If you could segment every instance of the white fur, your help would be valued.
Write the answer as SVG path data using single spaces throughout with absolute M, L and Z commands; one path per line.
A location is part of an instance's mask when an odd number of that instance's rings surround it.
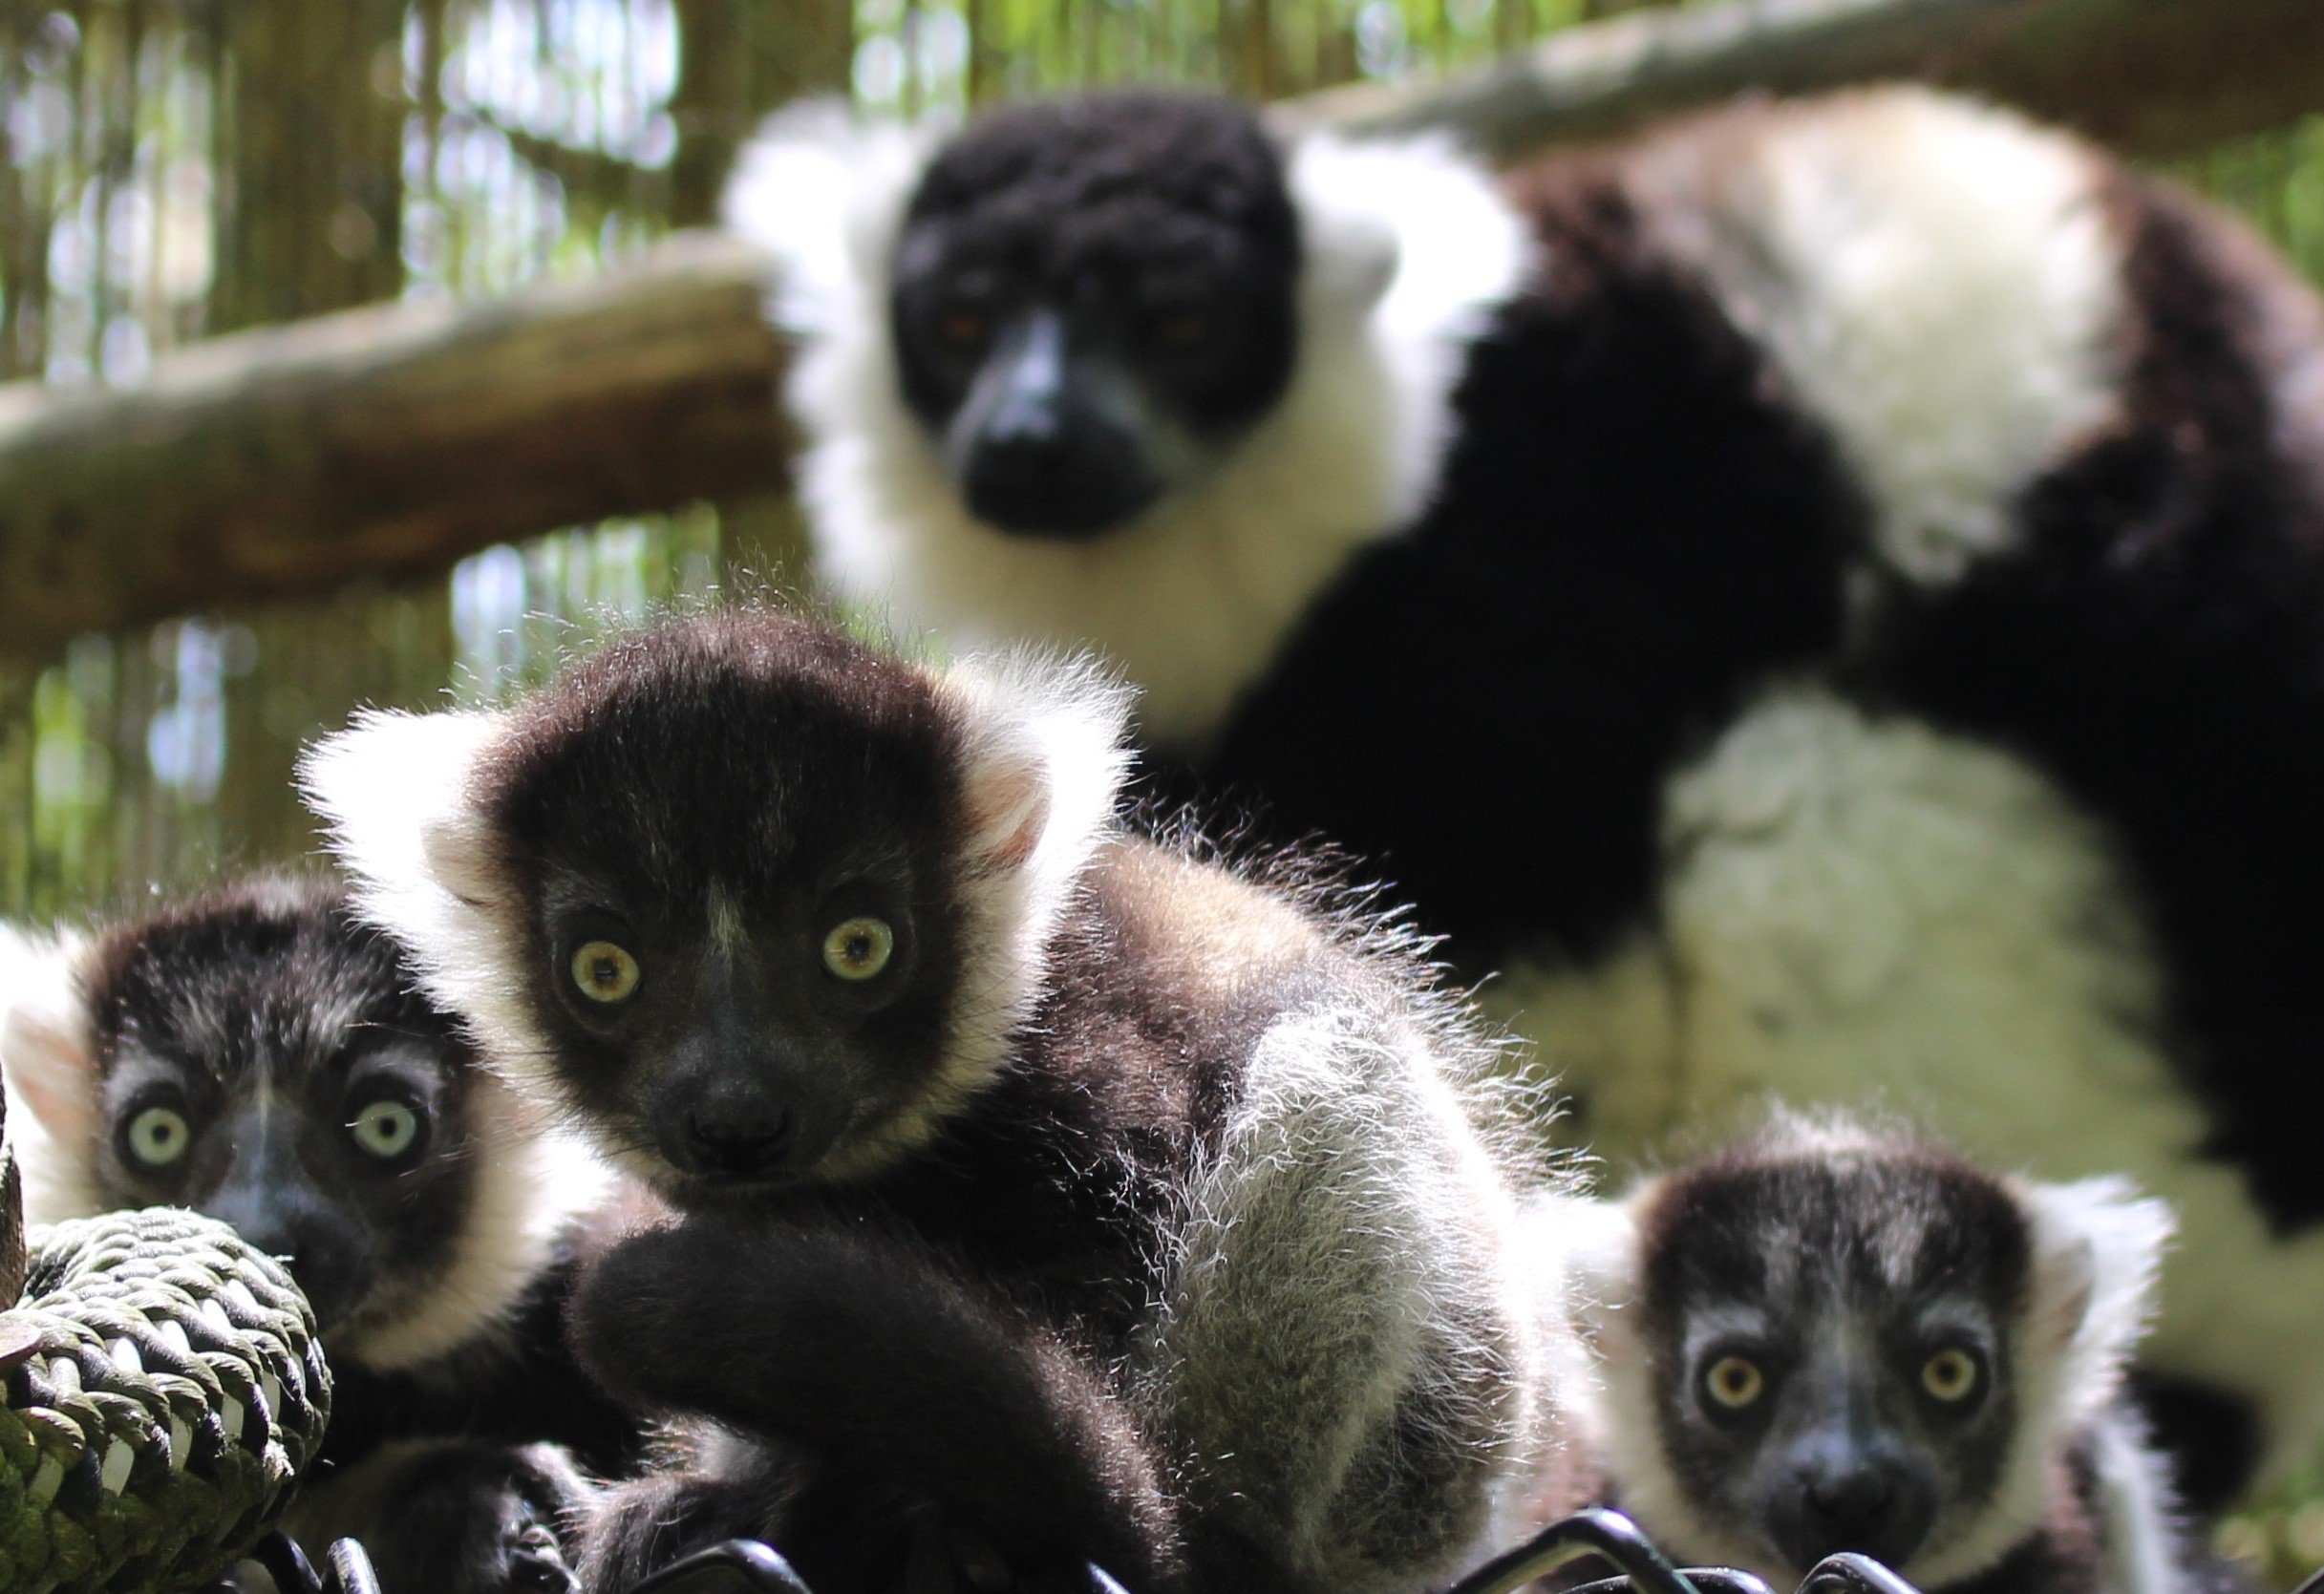
M 2314 1325 L 2324 1308 L 2324 1233 L 2271 1234 L 2233 1168 L 2201 1154 L 2208 1126 L 2164 1049 L 2160 979 L 2105 837 L 2029 765 L 1997 749 L 1911 721 L 1872 716 L 1812 688 L 1773 690 L 1673 783 L 1665 820 L 1662 925 L 1590 967 L 1523 967 L 1482 992 L 1489 1010 L 1533 1039 L 1577 1096 L 1571 1133 L 1617 1166 L 1635 1166 L 1678 1129 L 1712 1136 L 1755 1122 L 1773 1100 L 1895 1110 L 1928 1124 L 1987 1164 L 2059 1180 L 2120 1173 L 2171 1204 L 2185 1242 L 2164 1264 L 2165 1314 L 2146 1351 L 2150 1365 L 2248 1392 L 2273 1415 L 2276 1468 L 2302 1459 L 2295 1443 L 2324 1427 L 2324 1359 L 2314 1355 Z
M 1776 109 L 1762 134 L 1731 152 L 1716 151 L 1709 206 L 1677 206 L 1671 243 L 1703 268 L 1732 320 L 1765 343 L 1798 397 L 1831 430 L 1873 504 L 1876 550 L 1892 568 L 1916 582 L 1944 582 L 2013 539 L 2017 491 L 2117 412 L 2123 308 L 2120 248 L 2098 189 L 2100 163 L 2071 138 L 1957 96 L 1901 86 Z
M 303 754 L 297 775 L 303 793 L 329 828 L 331 845 L 351 877 L 357 910 L 402 942 L 432 998 L 470 1026 L 489 1065 L 544 1099 L 555 1100 L 548 1048 L 522 996 L 532 977 L 520 953 L 527 943 L 519 899 L 470 789 L 479 761 L 506 731 L 505 715 L 485 712 L 410 713 L 368 710 Z
M 6 1137 L 22 1177 L 26 1223 L 49 1223 L 103 1210 L 94 1183 L 91 1145 L 97 1129 L 95 1062 L 77 970 L 86 944 L 70 932 L 41 932 L 0 925 L 0 1079 L 6 1083 Z
M 2188 1533 L 2168 1477 L 2168 1464 L 2126 1402 L 2117 1402 L 2093 1424 L 2093 1457 L 2100 1529 L 2110 1594 L 2183 1594 L 2188 1581 L 2185 1575 Z
M 1141 685 L 1144 732 L 1163 743 L 1195 744 L 1218 725 L 1240 688 L 1260 673 L 1311 597 L 1356 549 L 1408 522 L 1433 487 L 1446 439 L 1446 400 L 1469 342 L 1527 264 L 1524 229 L 1479 167 L 1438 139 L 1361 144 L 1311 137 L 1290 151 L 1290 179 L 1305 231 L 1299 360 L 1284 400 L 1205 474 L 1117 532 L 1081 545 L 1008 537 L 970 519 L 924 428 L 900 400 L 885 311 L 887 249 L 914 169 L 879 152 L 909 149 L 901 134 L 870 137 L 861 159 L 833 156 L 827 127 L 808 138 L 781 126 L 748 156 L 727 208 L 731 224 L 775 250 L 784 268 L 777 311 L 803 337 L 788 393 L 811 443 L 800 477 L 823 575 L 848 596 L 970 645 L 1020 640 L 1103 650 Z

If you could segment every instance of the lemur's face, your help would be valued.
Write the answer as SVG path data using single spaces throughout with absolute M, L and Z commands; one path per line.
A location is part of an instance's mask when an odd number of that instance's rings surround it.
M 1669 1212 L 1649 1220 L 1670 1237 L 1649 1273 L 1647 1313 L 1663 1447 L 1674 1475 L 1706 1520 L 1746 1526 L 1796 1575 L 1838 1551 L 1865 1552 L 1897 1566 L 1945 1543 L 1951 1525 L 1973 1520 L 2000 1483 L 2016 1418 L 2008 1328 L 2027 1284 L 2023 1222 L 2000 1192 L 1938 1166 L 1800 1164 L 1756 1166 L 1690 1186 L 1684 1222 Z
M 1293 366 L 1299 247 L 1279 154 L 1244 111 L 1207 101 L 1125 95 L 1026 107 L 988 118 L 952 142 L 923 176 L 896 245 L 890 314 L 902 393 L 929 432 L 970 511 L 1001 531 L 1034 537 L 1087 540 L 1120 526 L 1170 492 L 1191 483 L 1282 395 Z
M 945 726 L 901 669 L 755 672 L 742 653 L 660 651 L 650 679 L 625 677 L 625 649 L 615 646 L 585 666 L 512 732 L 490 801 L 528 922 L 529 1010 L 550 1052 L 556 1088 L 609 1152 L 686 1202 L 742 1198 L 819 1180 L 910 1112 L 940 1067 L 956 988 L 958 919 Z
M 285 891 L 117 932 L 100 946 L 88 981 L 99 1108 L 92 1172 L 99 1196 L 118 1205 L 181 1204 L 227 1221 L 259 1249 L 287 1259 L 327 1335 L 394 1321 L 448 1268 L 474 1181 L 468 1105 L 474 1066 L 447 1018 L 413 994 L 386 941 L 314 896 Z

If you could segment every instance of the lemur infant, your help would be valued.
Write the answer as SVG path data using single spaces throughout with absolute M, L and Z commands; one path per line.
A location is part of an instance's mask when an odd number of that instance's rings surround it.
M 585 1580 L 608 1591 L 703 1542 L 744 1532 L 775 1541 L 821 1594 L 886 1587 L 927 1566 L 1071 1583 L 1094 1562 L 1139 1591 L 1421 1589 L 1477 1555 L 1539 1432 L 1542 1380 L 1503 1163 L 1472 1126 L 1462 1087 L 1493 1047 L 1391 934 L 1326 903 L 1127 831 L 1115 820 L 1126 694 L 1085 667 L 1017 655 L 935 667 L 890 655 L 812 617 L 738 611 L 690 618 L 616 639 L 505 712 L 368 716 L 313 752 L 303 776 L 372 916 L 412 946 L 432 994 L 465 1016 L 490 1055 L 684 1209 L 684 1222 L 628 1239 L 583 1280 L 570 1317 L 579 1353 L 602 1381 L 639 1406 L 719 1423 L 678 1465 L 617 1492 L 596 1526 Z
M 292 1526 L 311 1549 L 361 1528 L 392 1590 L 558 1589 L 571 1581 L 554 1528 L 583 1497 L 580 1474 L 554 1439 L 605 1466 L 623 1452 L 631 1425 L 585 1384 L 563 1352 L 558 1315 L 581 1217 L 605 1200 L 608 1178 L 576 1142 L 551 1135 L 507 1086 L 480 1069 L 453 1018 L 418 992 L 387 936 L 353 920 L 340 885 L 317 879 L 259 876 L 83 935 L 7 935 L 0 958 L 0 1060 L 14 1096 L 30 1218 L 38 1222 L 139 1204 L 185 1205 L 227 1221 L 262 1249 L 284 1258 L 314 1307 L 336 1385 L 330 1432 Z
M 1649 1180 L 1620 1202 L 1550 1198 L 1529 1214 L 1542 1253 L 1565 1259 L 1565 1287 L 1599 1357 L 1602 1379 L 1576 1420 L 1604 1470 L 1603 1493 L 1686 1561 L 1736 1563 L 1787 1588 L 1827 1554 L 1856 1550 L 1887 1562 L 1924 1589 L 2005 1594 L 2168 1594 L 2237 1583 L 2183 1528 L 2156 1456 L 2122 1395 L 2123 1368 L 2154 1307 L 2153 1286 L 2172 1221 L 2167 1207 L 2109 1178 L 2050 1185 L 1995 1177 L 1924 1140 L 1841 1120 L 1781 1119 L 1755 1140 Z

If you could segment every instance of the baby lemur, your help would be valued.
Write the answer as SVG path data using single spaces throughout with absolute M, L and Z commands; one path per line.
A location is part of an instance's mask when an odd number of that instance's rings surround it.
M 1751 1141 L 1647 1180 L 1621 1202 L 1549 1198 L 1530 1214 L 1541 1252 L 1564 1259 L 1567 1291 L 1599 1357 L 1602 1378 L 1575 1422 L 1604 1470 L 1603 1492 L 1684 1559 L 1740 1564 L 1787 1588 L 1828 1553 L 1856 1550 L 1888 1562 L 1924 1589 L 2002 1594 L 2175 1594 L 2236 1584 L 2184 1529 L 2156 1456 L 2122 1395 L 2123 1366 L 2147 1324 L 2170 1212 L 2113 1179 L 2049 1185 L 1994 1176 L 1918 1137 L 1851 1123 L 1785 1118 Z
M 581 1217 L 605 1199 L 608 1179 L 575 1141 L 553 1135 L 506 1085 L 481 1070 L 454 1019 L 416 991 L 390 939 L 352 918 L 342 886 L 316 878 L 245 878 L 87 934 L 9 935 L 0 983 L 0 1060 L 15 1095 L 30 1217 L 42 1222 L 145 1203 L 189 1206 L 229 1222 L 258 1247 L 284 1258 L 315 1309 L 336 1387 L 331 1429 L 292 1526 L 314 1551 L 341 1533 L 363 1529 L 392 1590 L 557 1589 L 571 1580 L 553 1529 L 581 1498 L 581 1477 L 557 1439 L 602 1466 L 619 1457 L 632 1425 L 582 1380 L 563 1352 L 558 1316 Z
M 1472 1126 L 1462 1088 L 1492 1049 L 1390 934 L 1327 903 L 1124 829 L 1115 818 L 1126 695 L 1085 667 L 1017 655 L 938 668 L 892 656 L 812 617 L 731 611 L 619 637 L 506 712 L 369 716 L 312 754 L 304 776 L 372 915 L 413 946 L 429 990 L 465 1016 L 490 1055 L 685 1209 L 684 1222 L 627 1240 L 584 1279 L 571 1314 L 579 1352 L 602 1380 L 639 1406 L 716 1419 L 684 1462 L 618 1493 L 598 1523 L 586 1582 L 606 1591 L 701 1542 L 746 1531 L 776 1541 L 821 1594 L 890 1586 L 928 1553 L 1070 1582 L 1091 1562 L 1146 1591 L 1419 1589 L 1475 1556 L 1538 1431 L 1542 1382 L 1503 1163 Z

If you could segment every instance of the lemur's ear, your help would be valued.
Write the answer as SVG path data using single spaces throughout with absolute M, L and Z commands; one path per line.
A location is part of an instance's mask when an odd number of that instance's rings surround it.
M 861 297 L 876 301 L 891 279 L 890 259 L 906 207 L 932 148 L 949 124 L 937 119 L 912 126 L 866 119 L 837 98 L 815 98 L 787 107 L 768 118 L 739 153 L 720 207 L 728 229 L 772 252 L 779 267 L 772 303 L 778 324 L 809 334 L 833 330 Z
M 2161 1264 L 2175 1223 L 2169 1207 L 2158 1199 L 2142 1197 L 2126 1180 L 2108 1176 L 2061 1184 L 2025 1184 L 2019 1187 L 2033 1230 L 2031 1328 L 2044 1349 L 2062 1357 L 2066 1388 L 2077 1404 L 2099 1404 L 2107 1398 L 2154 1314 Z
M 1288 179 L 1301 221 L 1308 313 L 1347 322 L 1377 316 L 1387 330 L 1418 333 L 1462 332 L 1466 305 L 1478 323 L 1519 279 L 1531 251 L 1528 233 L 1482 164 L 1443 136 L 1356 139 L 1318 132 L 1297 138 L 1287 147 Z
M 973 860 L 993 871 L 1013 871 L 1035 865 L 1077 868 L 1110 818 L 1128 760 L 1122 747 L 1131 694 L 1090 665 L 1024 652 L 971 660 L 946 675 L 941 685 L 962 716 L 966 753 L 963 777 L 969 849 Z
M 489 825 L 471 795 L 478 760 L 504 730 L 504 716 L 484 712 L 419 714 L 366 710 L 350 727 L 314 744 L 300 760 L 299 783 L 309 803 L 330 826 L 333 849 L 356 881 L 366 902 L 378 903 L 446 896 L 473 906 L 501 894 L 502 877 Z M 400 928 L 406 916 L 386 916 Z
M 85 945 L 75 936 L 43 934 L 0 925 L 0 1070 L 10 1090 L 53 1138 L 69 1142 L 96 1133 L 98 1116 L 97 1067 L 77 967 Z

